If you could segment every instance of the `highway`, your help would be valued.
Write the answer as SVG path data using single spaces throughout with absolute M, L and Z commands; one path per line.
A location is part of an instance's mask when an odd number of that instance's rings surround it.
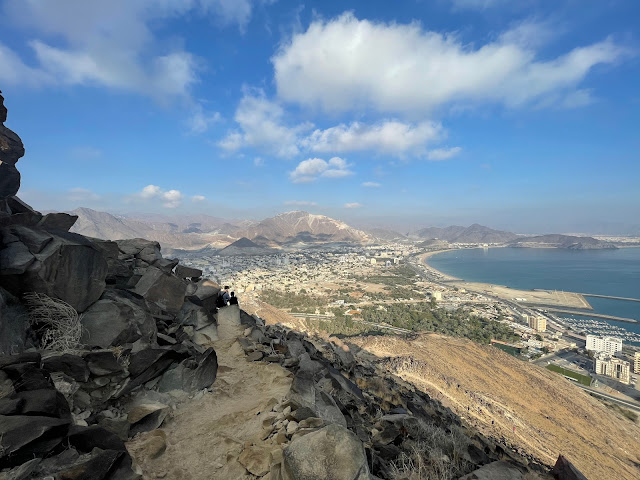
M 608 401 L 610 401 L 624 407 L 632 410 L 640 414 L 640 403 L 632 402 L 618 398 L 593 388 L 582 385 L 576 382 L 570 381 L 575 385 L 579 387 L 588 392 L 603 398 Z

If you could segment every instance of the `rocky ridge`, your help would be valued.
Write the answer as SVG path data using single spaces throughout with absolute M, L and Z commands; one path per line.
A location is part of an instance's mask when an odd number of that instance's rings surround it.
M 244 467 L 244 478 L 268 478 L 273 480 L 419 478 L 411 466 L 419 462 L 444 478 L 491 478 L 520 479 L 551 478 L 548 468 L 521 451 L 466 429 L 453 412 L 413 386 L 378 369 L 366 352 L 335 339 L 325 342 L 282 327 L 268 326 L 234 306 L 215 308 L 219 286 L 201 277 L 201 271 L 162 257 L 159 243 L 140 239 L 111 241 L 88 238 L 69 231 L 77 217 L 62 213 L 40 214 L 16 197 L 20 179 L 14 164 L 24 153 L 21 140 L 4 126 L 1 133 L 2 166 L 9 165 L 0 190 L 0 479 L 96 479 L 140 479 L 144 473 L 128 451 L 143 455 L 126 440 L 145 438 L 144 454 L 153 459 L 161 457 L 170 442 L 161 428 L 178 405 L 193 396 L 206 399 L 218 377 L 218 356 L 214 349 L 219 327 L 232 326 L 241 332 L 232 341 L 246 356 L 245 361 L 268 363 L 291 372 L 291 385 L 287 395 L 271 404 L 270 412 L 260 412 L 264 430 L 259 438 L 280 446 L 268 452 L 250 443 L 243 445 L 236 461 Z M 554 478 L 584 478 L 560 457 Z M 0 120 L 6 120 L 6 110 L 0 100 Z M 237 415 L 238 428 L 251 420 Z M 198 478 L 211 478 L 209 472 L 198 472 Z

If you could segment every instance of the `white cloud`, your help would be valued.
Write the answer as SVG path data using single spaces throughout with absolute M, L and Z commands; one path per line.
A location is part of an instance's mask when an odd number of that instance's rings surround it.
M 256 157 L 255 159 L 254 157 L 254 166 L 259 167 L 261 167 L 265 165 L 264 159 L 260 157 Z
M 238 106 L 234 118 L 241 130 L 231 132 L 217 144 L 225 150 L 234 151 L 248 146 L 263 149 L 270 153 L 282 157 L 291 157 L 300 153 L 297 143 L 299 134 L 311 128 L 311 124 L 305 124 L 289 127 L 284 124 L 284 111 L 280 105 L 267 99 L 261 90 L 246 92 Z
M 367 182 L 363 182 L 362 185 L 363 187 L 372 188 L 376 188 L 381 187 L 381 184 L 377 182 L 373 182 L 369 181 Z
M 288 201 L 284 202 L 285 205 L 290 206 L 317 206 L 317 203 L 312 201 L 297 201 L 293 200 L 295 201 Z
M 328 162 L 319 158 L 313 158 L 305 160 L 299 163 L 295 170 L 289 173 L 290 179 L 295 183 L 304 183 L 313 181 L 320 177 L 329 178 L 342 178 L 353 174 L 354 172 L 349 170 L 349 166 L 343 158 L 333 157 Z
M 343 207 L 346 208 L 350 209 L 359 208 L 363 206 L 362 204 L 355 202 L 351 203 L 345 203 Z
M 483 10 L 494 7 L 504 5 L 510 0 L 452 0 L 453 6 L 458 9 L 474 9 Z
M 304 152 L 339 153 L 355 151 L 371 151 L 400 156 L 423 153 L 427 144 L 441 139 L 446 133 L 439 122 L 426 121 L 415 124 L 402 122 L 398 120 L 385 120 L 373 125 L 357 122 L 348 125 L 342 124 L 325 129 L 317 129 L 307 135 L 313 125 L 308 122 L 296 125 L 287 124 L 285 111 L 281 105 L 266 98 L 262 89 L 245 92 L 236 110 L 235 117 L 239 130 L 229 132 L 217 145 L 228 151 L 235 151 L 249 147 L 265 151 L 276 156 L 289 158 Z
M 536 50 L 526 40 L 535 34 L 535 24 L 529 24 L 526 29 L 519 25 L 517 34 L 504 34 L 496 40 L 476 47 L 465 44 L 456 36 L 425 30 L 417 23 L 405 24 L 388 24 L 356 19 L 353 14 L 347 13 L 328 21 L 315 20 L 305 32 L 296 34 L 272 57 L 278 94 L 282 100 L 335 112 L 359 109 L 412 114 L 423 114 L 448 104 L 500 103 L 512 108 L 536 102 L 547 96 L 574 91 L 595 65 L 617 62 L 628 55 L 628 50 L 608 39 L 591 45 L 576 48 L 565 54 L 549 60 L 538 60 Z
M 197 203 L 204 202 L 206 199 L 206 197 L 202 195 L 195 195 L 191 197 L 192 202 Z
M 31 67 L 14 52 L 0 43 L 0 82 L 31 86 L 58 85 L 94 85 L 137 92 L 162 100 L 174 96 L 189 97 L 190 87 L 198 80 L 199 60 L 188 52 L 180 49 L 162 52 L 151 27 L 160 21 L 193 14 L 210 18 L 223 25 L 235 24 L 243 29 L 249 21 L 254 3 L 265 3 L 261 0 L 115 0 L 108 2 L 80 0 L 67 0 L 55 2 L 43 2 L 39 0 L 6 0 L 0 13 L 18 26 L 26 27 L 33 31 L 35 39 L 28 43 L 34 52 L 37 62 Z
M 441 125 L 435 122 L 424 122 L 414 125 L 394 120 L 387 120 L 374 125 L 368 125 L 358 122 L 353 122 L 348 126 L 343 124 L 323 130 L 317 129 L 302 141 L 302 145 L 314 152 L 334 152 L 338 153 L 354 151 L 364 151 L 371 150 L 383 153 L 400 155 L 412 151 L 423 151 L 426 143 L 437 140 L 443 136 L 443 129 Z
M 93 202 L 97 201 L 101 199 L 100 195 L 90 190 L 85 188 L 77 187 L 69 190 L 68 195 L 68 199 L 75 202 Z
M 153 185 L 149 185 L 141 189 L 143 190 L 134 196 L 145 200 L 158 199 L 160 200 L 165 208 L 176 208 L 182 204 L 183 194 L 179 191 L 174 189 L 166 191 L 162 190 L 159 186 Z
M 457 155 L 462 151 L 461 147 L 453 147 L 449 148 L 445 148 L 437 149 L 432 150 L 427 153 L 427 160 L 438 161 L 447 160 Z
M 195 104 L 193 108 L 190 116 L 187 121 L 189 133 L 194 134 L 201 134 L 207 131 L 212 124 L 219 122 L 222 118 L 220 112 L 206 112 L 201 104 Z

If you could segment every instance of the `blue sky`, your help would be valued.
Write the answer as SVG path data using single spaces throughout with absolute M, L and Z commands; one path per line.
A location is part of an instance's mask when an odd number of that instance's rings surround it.
M 8 126 L 22 136 L 28 154 L 17 164 L 23 176 L 20 196 L 38 209 L 70 209 L 81 206 L 114 212 L 206 213 L 227 217 L 261 218 L 287 210 L 302 209 L 359 224 L 387 224 L 397 227 L 478 223 L 524 232 L 626 232 L 640 223 L 640 134 L 640 45 L 637 21 L 640 5 L 637 1 L 514 1 L 504 0 L 311 1 L 301 4 L 284 0 L 89 0 L 0 0 L 0 83 L 9 111 Z

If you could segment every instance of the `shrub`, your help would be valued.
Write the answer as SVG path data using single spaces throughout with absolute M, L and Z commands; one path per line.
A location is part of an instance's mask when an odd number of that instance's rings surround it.
M 41 334 L 41 349 L 62 352 L 72 351 L 79 349 L 82 332 L 81 318 L 72 306 L 61 300 L 53 298 L 41 293 L 30 292 L 23 295 L 23 299 L 28 311 L 30 323 L 35 330 Z

